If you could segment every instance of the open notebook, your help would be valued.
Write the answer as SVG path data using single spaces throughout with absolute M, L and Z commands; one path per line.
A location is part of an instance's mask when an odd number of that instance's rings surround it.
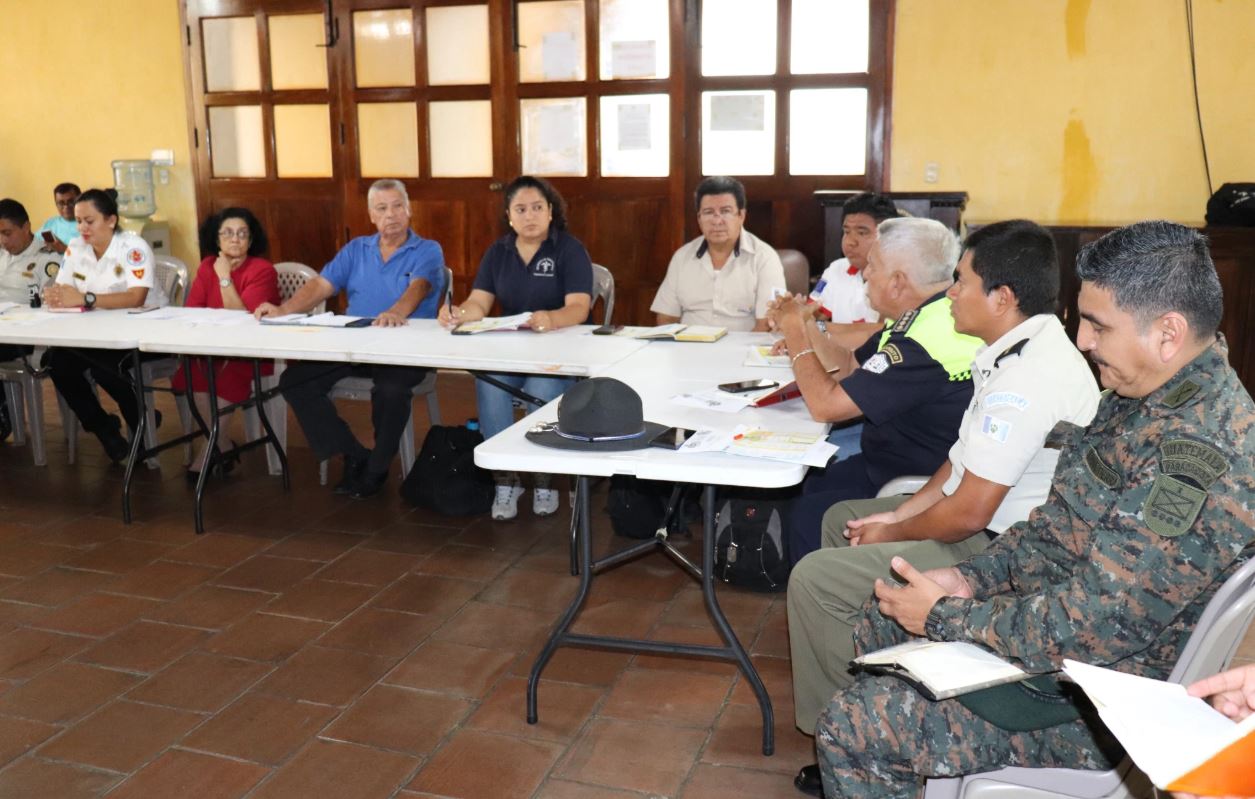
M 919 639 L 867 654 L 853 660 L 852 665 L 893 675 L 910 683 L 931 700 L 940 700 L 1002 684 L 1024 680 L 1030 675 L 998 656 L 976 645 L 963 642 L 940 642 Z

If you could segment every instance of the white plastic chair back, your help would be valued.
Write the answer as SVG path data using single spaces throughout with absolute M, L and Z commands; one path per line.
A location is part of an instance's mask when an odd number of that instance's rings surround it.
M 183 306 L 188 285 L 189 274 L 187 265 L 181 260 L 172 256 L 158 255 L 155 258 L 155 281 L 161 288 L 172 306 Z
M 597 264 L 592 264 L 594 283 L 594 291 L 591 304 L 595 305 L 598 299 L 603 299 L 605 310 L 603 324 L 611 324 L 615 298 L 615 283 L 614 276 L 608 268 Z
M 297 262 L 281 262 L 274 265 L 278 278 L 280 298 L 285 302 L 297 293 L 305 284 L 309 280 L 318 276 L 318 272 L 311 267 Z M 314 313 L 322 313 L 325 309 L 325 302 L 321 302 L 310 311 Z

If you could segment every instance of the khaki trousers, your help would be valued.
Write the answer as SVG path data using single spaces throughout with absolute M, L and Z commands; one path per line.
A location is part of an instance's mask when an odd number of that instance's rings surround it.
M 804 733 L 813 735 L 818 718 L 835 692 L 852 684 L 854 680 L 847 663 L 855 657 L 852 633 L 865 602 L 871 597 L 875 579 L 891 577 L 889 562 L 899 554 L 920 571 L 953 565 L 983 550 L 990 541 L 983 531 L 953 545 L 930 540 L 850 547 L 843 534 L 847 521 L 895 509 L 906 501 L 906 495 L 879 499 L 854 500 L 836 504 L 825 513 L 822 526 L 823 548 L 804 557 L 795 567 L 790 576 L 787 599 L 796 725 Z

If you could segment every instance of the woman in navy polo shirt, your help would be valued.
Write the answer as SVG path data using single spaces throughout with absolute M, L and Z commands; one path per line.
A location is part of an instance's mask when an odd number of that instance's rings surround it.
M 481 261 L 470 295 L 461 305 L 440 308 L 440 322 L 450 326 L 486 317 L 498 301 L 503 316 L 532 311 L 530 329 L 540 334 L 586 321 L 591 305 L 593 282 L 591 261 L 585 247 L 566 231 L 565 203 L 555 188 L 542 178 L 521 175 L 505 189 L 505 217 L 511 231 L 490 246 Z M 511 394 L 481 381 L 476 382 L 479 421 L 485 438 L 490 438 L 514 422 Z M 547 402 L 559 396 L 574 382 L 569 378 L 500 374 L 492 377 Z M 500 520 L 515 518 L 523 489 L 517 472 L 495 473 L 497 486 L 491 517 Z M 560 494 L 549 486 L 549 476 L 537 474 L 532 506 L 535 514 L 544 517 L 557 511 Z

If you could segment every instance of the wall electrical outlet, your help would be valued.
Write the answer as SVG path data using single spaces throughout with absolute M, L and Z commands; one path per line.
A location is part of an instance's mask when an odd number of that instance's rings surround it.
M 924 182 L 930 184 L 934 184 L 938 182 L 940 168 L 939 163 L 930 161 L 926 163 L 924 171 Z

